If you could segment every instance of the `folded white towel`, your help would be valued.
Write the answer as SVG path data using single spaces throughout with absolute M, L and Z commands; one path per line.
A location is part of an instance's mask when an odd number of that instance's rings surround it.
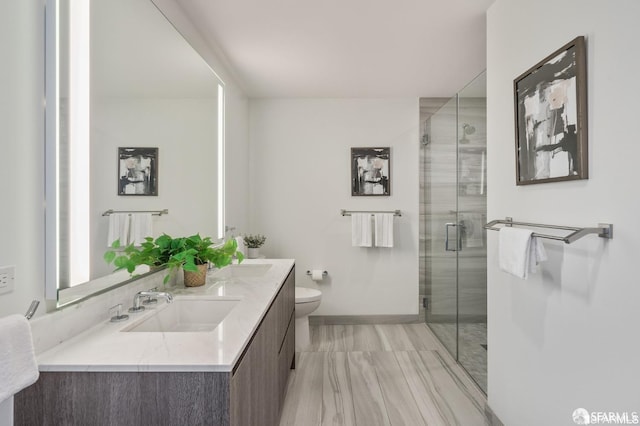
M 36 361 L 30 326 L 27 320 L 24 316 L 15 314 L 0 319 L 0 402 L 5 400 L 25 388 L 36 382 L 39 376 L 38 366 Z
M 125 213 L 113 213 L 109 215 L 109 224 L 107 244 L 110 248 L 115 240 L 119 240 L 121 246 L 127 246 L 130 242 L 129 236 L 130 220 L 130 215 Z
M 355 247 L 372 247 L 372 238 L 371 215 L 370 213 L 352 213 L 352 245 Z
M 499 237 L 499 263 L 500 269 L 517 277 L 523 279 L 527 279 L 530 272 L 535 273 L 540 262 L 548 260 L 542 242 L 537 238 L 532 236 L 532 231 L 524 229 L 510 227 L 500 228 Z
M 131 215 L 130 232 L 130 236 L 129 243 L 132 243 L 136 246 L 140 246 L 144 242 L 146 237 L 152 236 L 152 215 L 149 213 L 136 213 Z
M 375 241 L 375 247 L 393 247 L 394 242 L 393 237 L 394 213 L 374 213 Z

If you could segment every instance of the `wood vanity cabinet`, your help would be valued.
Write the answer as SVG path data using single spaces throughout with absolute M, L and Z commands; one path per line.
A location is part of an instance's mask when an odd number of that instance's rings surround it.
M 265 316 L 251 343 L 232 373 L 230 386 L 231 426 L 255 425 L 274 425 L 278 424 L 290 369 L 294 361 L 294 337 L 295 275 L 292 269 L 278 296 Z
M 232 372 L 42 372 L 38 381 L 14 397 L 14 425 L 102 425 L 117 426 L 162 425 L 269 426 L 278 424 L 290 371 L 295 361 L 295 269 L 293 267 Z

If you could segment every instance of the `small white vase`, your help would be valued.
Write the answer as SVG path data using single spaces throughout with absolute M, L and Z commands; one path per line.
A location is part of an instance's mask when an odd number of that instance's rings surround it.
M 259 258 L 259 248 L 248 248 L 248 250 L 247 257 L 250 259 L 255 259 Z

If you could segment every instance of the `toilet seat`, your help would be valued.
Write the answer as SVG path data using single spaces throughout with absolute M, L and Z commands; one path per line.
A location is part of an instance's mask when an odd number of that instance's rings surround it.
M 318 290 L 304 287 L 299 287 L 295 286 L 295 303 L 304 303 L 320 301 L 323 294 Z

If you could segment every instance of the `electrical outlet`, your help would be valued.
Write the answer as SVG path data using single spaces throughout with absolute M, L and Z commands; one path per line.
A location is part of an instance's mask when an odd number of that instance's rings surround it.
M 9 293 L 14 291 L 15 281 L 15 266 L 10 266 L 0 267 L 0 294 Z

